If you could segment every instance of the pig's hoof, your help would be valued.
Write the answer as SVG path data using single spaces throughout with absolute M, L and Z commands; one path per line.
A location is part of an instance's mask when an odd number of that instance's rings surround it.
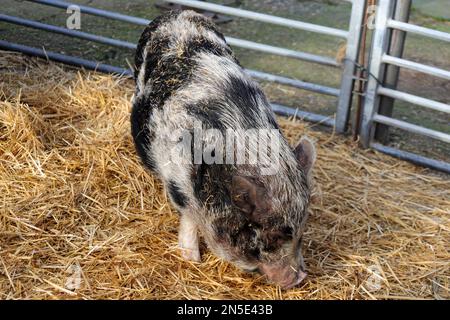
M 196 262 L 201 262 L 201 260 L 200 253 L 198 249 L 192 249 L 184 248 L 180 247 L 181 255 L 184 259 L 189 261 Z

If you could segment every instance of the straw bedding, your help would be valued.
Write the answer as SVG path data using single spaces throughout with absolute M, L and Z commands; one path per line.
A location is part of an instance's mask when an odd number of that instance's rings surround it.
M 131 80 L 93 73 L 69 70 L 58 65 L 3 52 L 0 58 L 0 298 L 63 299 L 179 299 L 183 298 L 242 299 L 351 299 L 417 298 L 449 299 L 450 261 L 450 182 L 448 178 L 377 153 L 360 149 L 347 139 L 318 131 L 310 124 L 290 119 L 278 119 L 292 145 L 305 133 L 317 142 L 318 159 L 315 171 L 316 186 L 310 219 L 304 242 L 304 250 L 309 276 L 299 288 L 287 291 L 265 283 L 261 276 L 246 274 L 212 255 L 203 247 L 203 262 L 198 264 L 182 261 L 176 247 L 178 216 L 169 203 L 159 181 L 143 169 L 135 154 L 130 134 L 129 115 L 133 84 Z

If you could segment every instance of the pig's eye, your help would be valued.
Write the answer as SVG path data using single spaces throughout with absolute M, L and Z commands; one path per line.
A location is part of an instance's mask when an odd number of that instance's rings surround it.
M 287 238 L 284 234 L 279 231 L 274 231 L 272 232 L 268 232 L 265 237 L 265 250 L 270 252 L 276 250 L 282 246 L 284 242 Z
M 282 230 L 281 231 L 283 235 L 287 238 L 293 237 L 292 236 L 292 228 L 287 226 L 287 227 L 282 228 Z
M 248 222 L 246 225 L 247 228 L 254 229 L 260 229 L 261 227 L 261 225 L 255 222 Z
M 273 232 L 275 233 L 270 233 L 268 236 L 269 243 L 270 242 L 278 242 L 282 240 L 282 234 L 278 232 Z

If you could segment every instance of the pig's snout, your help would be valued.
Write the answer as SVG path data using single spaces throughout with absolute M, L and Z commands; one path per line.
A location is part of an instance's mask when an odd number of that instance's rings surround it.
M 307 275 L 306 273 L 299 268 L 297 270 L 290 265 L 271 265 L 263 264 L 260 268 L 261 272 L 266 275 L 269 280 L 270 281 L 279 285 L 285 289 L 290 289 L 300 284 Z

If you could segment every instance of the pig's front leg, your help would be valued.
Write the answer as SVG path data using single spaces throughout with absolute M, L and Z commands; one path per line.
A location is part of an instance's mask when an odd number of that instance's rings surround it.
M 179 239 L 179 247 L 181 250 L 182 257 L 187 260 L 198 262 L 202 261 L 200 260 L 199 242 L 198 229 L 195 221 L 187 214 L 185 213 L 180 216 L 180 223 L 178 239 Z

